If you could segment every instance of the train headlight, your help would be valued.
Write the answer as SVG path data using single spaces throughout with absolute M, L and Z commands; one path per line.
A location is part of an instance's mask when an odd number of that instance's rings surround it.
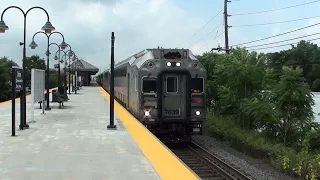
M 146 116 L 150 116 L 150 112 L 149 111 L 145 111 L 144 114 Z
M 166 66 L 167 64 L 167 66 L 171 66 L 171 62 L 167 62 Z
M 182 63 L 178 62 L 176 64 L 177 67 L 181 66 L 181 64 Z
M 201 112 L 197 110 L 195 113 L 198 117 L 201 113 Z

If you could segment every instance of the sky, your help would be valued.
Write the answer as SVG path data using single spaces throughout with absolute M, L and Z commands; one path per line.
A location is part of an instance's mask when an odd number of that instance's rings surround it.
M 0 0 L 0 14 L 6 7 L 14 5 L 20 7 L 25 11 L 34 6 L 41 6 L 48 11 L 51 22 L 58 32 L 64 34 L 65 42 L 71 45 L 72 49 L 78 57 L 94 65 L 102 71 L 108 68 L 110 63 L 111 32 L 115 32 L 115 61 L 118 62 L 146 48 L 155 48 L 159 46 L 166 48 L 190 48 L 194 54 L 200 54 L 218 46 L 225 47 L 223 20 L 223 0 L 53 0 Z M 240 14 L 281 8 L 314 1 L 310 0 L 297 1 L 287 0 L 234 0 L 228 4 L 228 14 L 232 16 L 228 18 L 229 27 L 229 45 L 231 46 L 275 35 L 314 24 L 319 23 L 320 18 L 311 18 L 299 21 L 259 26 L 241 26 L 262 23 L 269 23 L 319 16 L 320 2 L 297 7 L 263 13 L 244 15 Z M 18 43 L 23 41 L 23 14 L 18 10 L 13 8 L 5 11 L 3 19 L 10 29 L 0 36 L 0 57 L 6 56 L 21 65 L 22 61 L 22 47 Z M 46 15 L 42 10 L 34 9 L 27 14 L 27 45 L 31 43 L 34 33 L 39 32 L 47 19 Z M 289 34 L 244 45 L 247 47 L 279 41 L 312 34 L 318 32 L 320 25 L 318 25 Z M 38 55 L 46 60 L 45 54 L 47 40 L 43 34 L 37 34 L 34 39 L 38 46 L 35 50 L 27 47 L 27 56 Z M 274 52 L 290 48 L 289 46 L 275 48 L 259 49 L 258 52 Z M 51 45 L 50 68 L 55 64 L 54 55 L 58 48 Z M 288 41 L 264 46 L 250 47 L 253 49 L 297 42 L 302 39 Z M 63 38 L 58 34 L 53 34 L 50 38 L 50 42 L 61 43 Z M 303 38 L 307 40 L 320 37 L 320 34 Z

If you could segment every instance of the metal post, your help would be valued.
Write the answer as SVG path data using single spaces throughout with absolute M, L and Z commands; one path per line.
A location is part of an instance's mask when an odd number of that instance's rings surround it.
M 229 43 L 228 28 L 229 28 L 228 23 L 228 2 L 230 2 L 232 1 L 224 0 L 224 22 L 225 38 L 225 48 L 227 49 L 226 52 L 227 53 L 229 53 Z
M 60 88 L 61 84 L 61 78 L 60 65 L 60 45 L 59 48 L 59 53 L 58 57 L 59 55 L 58 59 L 59 58 L 58 63 L 59 67 L 58 65 L 58 88 Z
M 15 77 L 16 75 L 15 68 L 12 67 L 12 90 L 11 88 L 12 92 L 12 136 L 15 136 L 15 100 L 16 94 L 15 90 L 16 86 L 16 77 Z
M 64 91 L 66 95 L 67 93 L 67 89 L 66 91 L 67 83 L 66 70 L 66 63 L 67 63 L 66 59 L 66 55 L 65 54 L 64 65 L 64 77 L 63 75 L 64 79 Z
M 44 8 L 37 6 L 32 7 L 27 10 L 26 12 L 21 9 L 20 7 L 16 6 L 10 6 L 3 10 L 3 11 L 1 15 L 1 22 L 3 19 L 4 13 L 9 9 L 14 8 L 18 9 L 23 13 L 24 19 L 24 25 L 23 29 L 24 29 L 23 51 L 22 70 L 23 68 L 22 76 L 22 80 L 23 80 L 22 84 L 21 97 L 20 104 L 21 108 L 20 115 L 20 121 L 24 123 L 22 124 L 25 128 L 29 128 L 29 126 L 26 122 L 26 73 L 25 75 L 26 70 L 26 66 L 25 62 L 26 58 L 26 23 L 27 15 L 31 10 L 36 9 L 40 9 L 44 11 L 46 13 L 47 17 L 47 22 L 49 22 L 49 17 L 48 13 Z
M 20 113 L 20 117 L 22 124 L 23 127 L 28 128 L 29 128 L 29 126 L 26 121 L 26 73 L 25 75 L 26 69 L 26 62 L 25 64 L 26 58 L 26 23 L 27 13 L 25 13 L 24 16 L 24 32 L 23 49 L 23 59 L 22 66 L 23 70 L 22 75 L 23 77 L 22 90 L 20 94 L 20 99 L 21 97 L 20 103 L 20 107 L 21 111 Z
M 68 63 L 69 67 L 69 76 L 68 74 L 69 78 L 68 77 L 69 81 L 68 83 L 69 87 L 69 94 L 71 94 L 70 85 L 71 81 L 70 83 L 71 79 L 71 78 L 70 74 L 71 76 L 70 68 L 70 56 L 68 56 L 69 64 Z
M 117 129 L 116 125 L 114 123 L 114 43 L 115 39 L 114 32 L 112 32 L 111 41 L 111 68 L 110 89 L 110 123 L 107 127 L 107 129 Z
M 47 108 L 46 106 L 45 110 L 51 110 L 49 103 L 50 102 L 49 97 L 49 87 L 50 89 L 49 84 L 49 71 L 50 73 L 49 68 L 49 54 L 50 56 L 49 47 L 50 42 L 49 40 L 49 36 L 47 36 L 47 50 L 46 54 L 47 58 L 47 68 L 46 83 L 47 87 L 46 91 L 47 89 L 47 95 L 46 93 L 47 99 Z

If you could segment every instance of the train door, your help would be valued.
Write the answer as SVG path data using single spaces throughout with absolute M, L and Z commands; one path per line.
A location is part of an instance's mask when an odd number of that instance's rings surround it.
M 186 108 L 186 93 L 187 95 L 186 88 L 187 77 L 185 74 L 169 73 L 163 75 L 163 83 L 162 87 L 163 93 L 162 113 L 163 117 L 168 118 L 185 118 L 187 109 Z

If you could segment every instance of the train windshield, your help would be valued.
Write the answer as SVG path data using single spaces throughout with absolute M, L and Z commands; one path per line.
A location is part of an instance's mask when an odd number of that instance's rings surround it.
M 203 84 L 203 78 L 191 78 L 191 82 L 190 84 L 191 88 L 191 92 L 194 93 L 202 93 L 203 91 L 203 87 L 204 89 Z
M 177 77 L 167 77 L 166 81 L 167 85 L 167 92 L 171 93 L 174 92 L 178 92 L 178 81 Z
M 156 92 L 157 88 L 157 81 L 156 79 L 144 78 L 143 81 L 143 92 L 146 93 L 156 93 L 157 91 Z

